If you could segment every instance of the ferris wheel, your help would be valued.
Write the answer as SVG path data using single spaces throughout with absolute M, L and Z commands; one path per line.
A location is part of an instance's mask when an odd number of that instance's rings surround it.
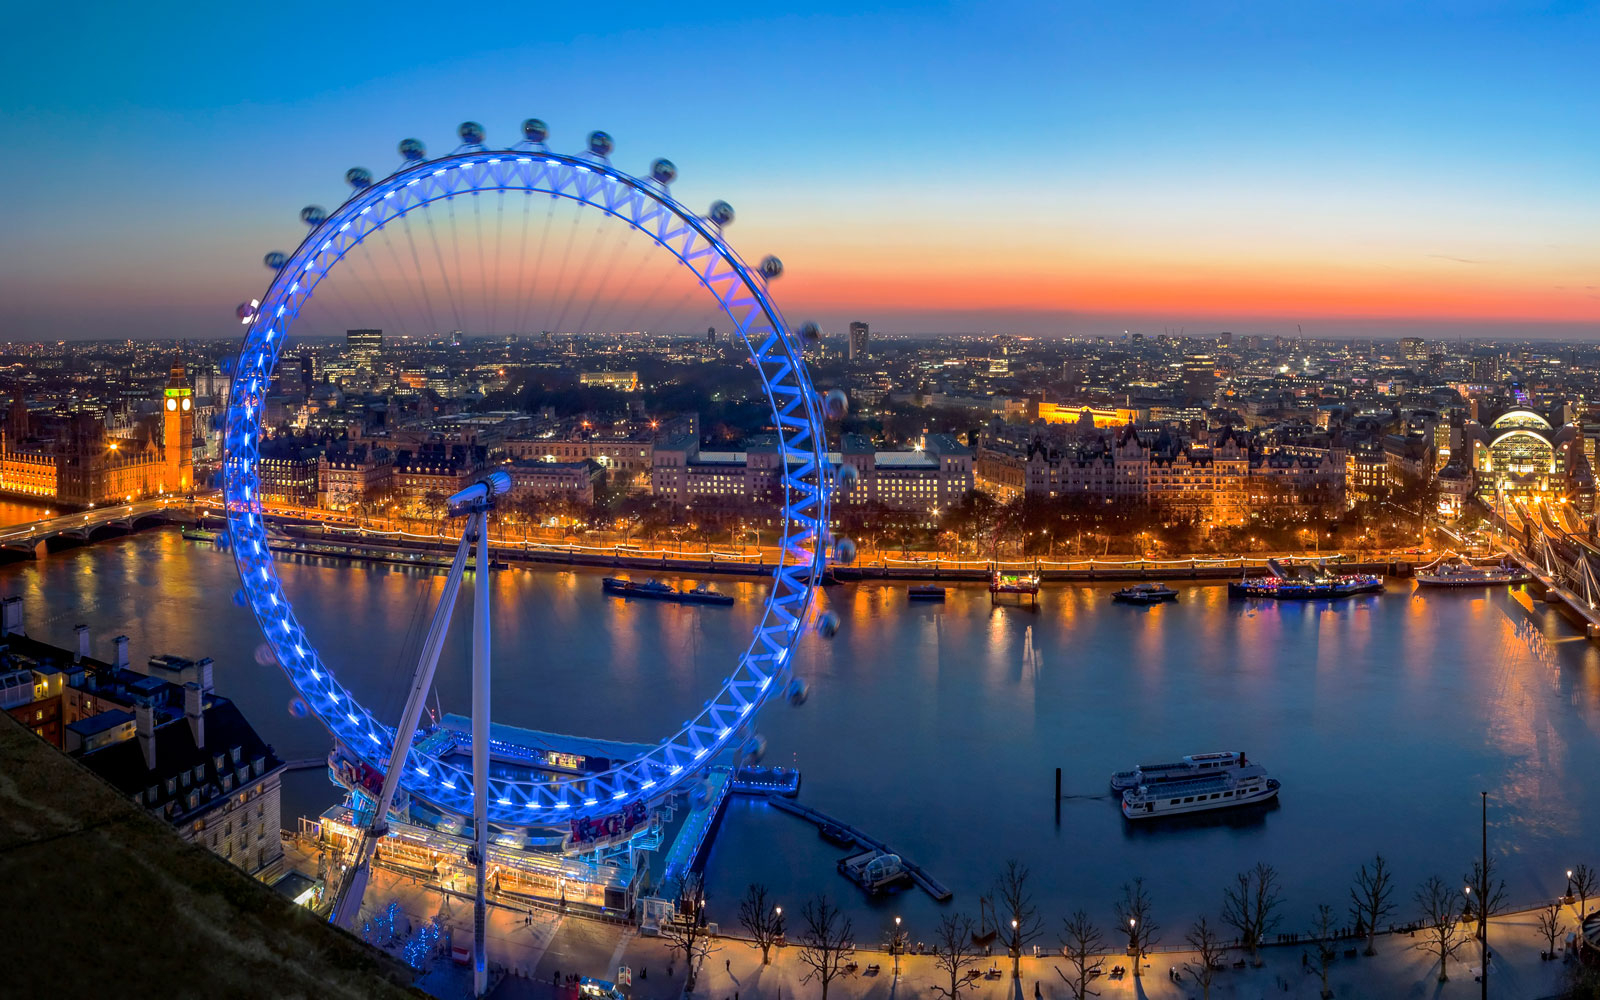
M 612 164 L 613 139 L 602 131 L 589 134 L 586 152 L 574 155 L 549 149 L 545 123 L 532 118 L 522 124 L 523 140 L 505 150 L 487 146 L 482 126 L 469 122 L 458 127 L 461 144 L 449 154 L 430 159 L 418 139 L 399 143 L 400 167 L 379 180 L 360 167 L 346 172 L 351 195 L 331 213 L 310 207 L 301 214 L 310 231 L 294 253 L 269 253 L 264 261 L 274 274 L 266 292 L 239 311 L 246 333 L 233 370 L 224 435 L 223 489 L 229 526 L 228 541 L 241 578 L 241 597 L 308 710 L 331 732 L 340 747 L 425 804 L 457 816 L 484 815 L 486 828 L 566 827 L 573 819 L 606 817 L 640 802 L 649 805 L 683 791 L 716 761 L 755 745 L 755 716 L 774 698 L 805 699 L 805 685 L 792 671 L 792 652 L 814 617 L 814 592 L 828 560 L 828 516 L 832 478 L 823 420 L 843 414 L 843 393 L 818 394 L 808 375 L 803 343 L 818 334 L 814 323 L 792 332 L 770 295 L 769 286 L 784 270 L 775 256 L 749 267 L 724 238 L 735 211 L 719 200 L 703 215 L 686 208 L 670 192 L 678 170 L 669 160 L 656 159 L 645 177 L 632 176 Z M 689 273 L 681 277 L 708 293 L 748 353 L 760 381 L 781 457 L 778 490 L 779 556 L 762 614 L 745 652 L 698 712 L 638 755 L 589 773 L 507 777 L 472 771 L 418 741 L 414 711 L 393 726 L 378 718 L 340 681 L 338 665 L 324 661 L 281 584 L 268 543 L 259 470 L 267 396 L 292 331 L 324 281 L 368 241 L 384 240 L 412 216 L 475 194 L 537 194 L 624 224 L 628 233 Z M 458 577 L 477 523 L 479 566 L 485 568 L 486 510 L 507 484 L 492 476 L 454 500 L 471 518 L 454 566 Z M 459 271 L 452 296 L 469 294 Z M 830 634 L 838 622 L 829 614 L 820 629 Z M 486 716 L 487 698 L 473 712 Z

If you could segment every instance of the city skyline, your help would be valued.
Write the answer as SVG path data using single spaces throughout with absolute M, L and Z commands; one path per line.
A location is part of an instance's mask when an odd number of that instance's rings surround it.
M 0 338 L 17 341 L 116 336 L 205 338 L 232 334 L 231 305 L 265 288 L 260 255 L 299 240 L 298 206 L 339 203 L 347 166 L 392 170 L 397 140 L 417 135 L 435 154 L 452 148 L 456 121 L 483 121 L 491 144 L 510 144 L 527 115 L 551 122 L 553 149 L 575 150 L 594 127 L 617 136 L 616 163 L 638 173 L 656 155 L 673 157 L 682 174 L 674 192 L 690 207 L 724 197 L 740 211 L 730 239 L 751 260 L 776 252 L 788 266 L 779 297 L 790 317 L 817 317 L 832 333 L 861 318 L 886 335 L 964 332 L 1106 335 L 1127 329 L 1346 336 L 1584 337 L 1597 331 L 1600 200 L 1592 182 L 1598 144 L 1581 125 L 1595 76 L 1585 59 L 1600 29 L 1592 7 L 1536 11 L 1486 4 L 1392 12 L 1378 5 L 1235 11 L 976 8 L 851 13 L 841 7 L 751 21 L 745 9 L 709 8 L 691 17 L 622 10 L 611 28 L 580 15 L 546 14 L 520 32 L 482 24 L 483 46 L 440 52 L 405 39 L 372 49 L 356 42 L 363 19 L 318 22 L 314 46 L 291 15 L 267 29 L 242 21 L 141 23 L 110 12 L 68 33 L 47 22 L 23 25 L 15 37 L 59 40 L 12 53 L 19 97 L 0 125 L 16 148 L 71 138 L 84 152 L 50 162 L 19 156 L 0 169 L 31 196 L 16 206 L 4 264 Z M 688 100 L 652 101 L 665 87 Z

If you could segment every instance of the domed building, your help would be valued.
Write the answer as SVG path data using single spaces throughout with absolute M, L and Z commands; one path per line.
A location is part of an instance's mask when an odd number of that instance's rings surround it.
M 1558 428 L 1538 412 L 1518 408 L 1501 413 L 1486 426 L 1468 421 L 1463 436 L 1470 449 L 1472 470 L 1478 495 L 1491 502 L 1497 493 L 1550 500 L 1566 498 L 1588 513 L 1593 505 L 1593 474 L 1583 450 L 1581 433 L 1577 425 L 1567 424 Z

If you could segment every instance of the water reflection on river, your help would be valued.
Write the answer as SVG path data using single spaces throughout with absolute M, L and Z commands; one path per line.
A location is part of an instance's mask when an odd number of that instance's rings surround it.
M 1512 590 L 1416 593 L 1401 581 L 1386 595 L 1333 604 L 1232 603 L 1221 586 L 1185 587 L 1180 603 L 1146 610 L 1110 604 L 1108 585 L 1047 587 L 1037 611 L 992 606 L 981 587 L 954 587 L 946 605 L 908 605 L 902 588 L 872 584 L 829 588 L 845 625 L 832 643 L 809 637 L 796 661 L 814 690 L 804 708 L 774 705 L 763 719 L 771 761 L 804 769 L 803 801 L 850 821 L 921 863 L 956 892 L 955 907 L 970 910 L 1002 859 L 1015 855 L 1031 866 L 1047 914 L 1083 907 L 1106 918 L 1122 881 L 1145 874 L 1169 929 L 1218 904 L 1223 879 L 1260 859 L 1280 868 L 1296 921 L 1322 900 L 1341 907 L 1349 871 L 1376 850 L 1388 854 L 1399 874 L 1402 902 L 1425 875 L 1460 876 L 1477 848 L 1478 790 L 1492 792 L 1491 833 L 1516 901 L 1557 893 L 1573 863 L 1598 861 L 1588 826 L 1600 817 L 1600 789 L 1579 762 L 1600 758 L 1600 655 L 1555 613 Z M 733 609 L 626 603 L 600 595 L 598 573 L 514 570 L 496 574 L 496 717 L 517 724 L 625 739 L 656 740 L 695 710 L 747 644 L 765 586 L 753 580 L 717 581 L 741 600 Z M 165 652 L 216 657 L 218 682 L 287 758 L 325 753 L 328 741 L 317 723 L 288 716 L 289 687 L 276 668 L 258 665 L 256 625 L 230 598 L 238 584 L 229 558 L 163 530 L 0 568 L 0 592 L 25 594 L 29 632 L 70 645 L 74 623 L 89 622 L 99 653 L 118 632 L 130 635 L 136 657 Z M 384 718 L 397 715 L 408 671 L 442 577 L 426 572 L 299 558 L 281 564 L 286 589 L 329 665 Z M 1244 748 L 1285 783 L 1277 808 L 1149 826 L 1126 824 L 1105 789 L 1108 772 L 1148 758 L 1221 748 Z M 727 923 L 746 881 L 765 880 L 780 901 L 799 900 L 818 886 L 867 907 L 832 868 L 838 853 L 797 819 L 737 801 L 712 853 L 708 881 L 714 911 Z M 466 711 L 471 592 L 464 592 L 437 685 L 445 710 Z M 285 821 L 320 810 L 331 794 L 316 772 L 295 776 L 285 800 Z M 937 906 L 913 892 L 856 921 L 863 939 L 892 911 L 926 929 Z M 1054 767 L 1062 766 L 1066 796 L 1057 823 L 1052 795 Z

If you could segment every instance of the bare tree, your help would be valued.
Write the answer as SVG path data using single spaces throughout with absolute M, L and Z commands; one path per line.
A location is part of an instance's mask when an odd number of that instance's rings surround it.
M 661 925 L 661 935 L 667 943 L 670 953 L 675 957 L 682 956 L 686 969 L 685 990 L 690 992 L 694 987 L 700 965 L 710 952 L 710 943 L 703 917 L 704 893 L 698 877 L 691 874 L 684 882 L 680 892 L 675 916 Z
M 1561 916 L 1562 905 L 1559 901 L 1550 904 L 1540 911 L 1538 917 L 1538 925 L 1540 932 L 1547 940 L 1548 947 L 1544 957 L 1548 959 L 1554 957 L 1556 942 L 1560 935 L 1562 927 Z
M 1314 929 L 1321 984 L 1321 997 L 1325 1000 L 1333 996 L 1328 983 L 1329 966 L 1336 956 L 1335 929 L 1333 907 L 1327 904 L 1319 904 Z
M 1487 859 L 1487 866 L 1481 861 L 1473 861 L 1471 872 L 1462 879 L 1469 889 L 1471 915 L 1477 920 L 1476 938 L 1482 940 L 1487 919 L 1503 911 L 1505 907 L 1505 881 L 1495 877 L 1495 862 L 1492 857 Z
M 1438 983 L 1448 982 L 1447 961 L 1465 942 L 1463 923 L 1464 915 L 1458 892 L 1439 876 L 1430 876 L 1417 890 L 1414 897 L 1425 934 L 1424 939 L 1415 945 L 1417 949 L 1436 953 L 1439 961 Z
M 972 946 L 973 922 L 969 916 L 944 914 L 935 933 L 933 953 L 936 967 L 948 977 L 948 988 L 936 982 L 932 988 L 947 1000 L 957 1000 L 960 992 L 977 984 L 975 978 L 967 976 L 967 970 L 978 963 L 979 958 Z
M 800 939 L 799 960 L 809 970 L 800 982 L 805 983 L 815 980 L 821 983 L 821 1000 L 827 1000 L 829 985 L 844 972 L 847 964 L 854 953 L 853 928 L 852 923 L 825 894 L 819 894 L 803 905 L 802 916 L 805 926 Z
M 1191 927 L 1185 936 L 1185 940 L 1198 955 L 1198 962 L 1184 963 L 1190 974 L 1202 988 L 1202 997 L 1209 1000 L 1209 990 L 1221 966 L 1224 945 L 1205 916 L 1201 916 Z
M 1013 979 L 1020 979 L 1020 959 L 1023 947 L 1042 933 L 1042 923 L 1028 887 L 1029 869 L 1016 860 L 1007 860 L 1005 868 L 997 878 L 994 893 L 997 903 L 997 919 L 1001 925 L 999 929 L 1007 941 L 1010 954 L 1013 960 Z
M 1091 984 L 1103 975 L 1104 938 L 1085 911 L 1079 909 L 1063 921 L 1061 938 L 1063 954 L 1071 965 L 1073 972 L 1070 977 L 1057 966 L 1056 970 L 1071 991 L 1073 1000 L 1084 1000 L 1099 993 L 1090 988 Z
M 775 942 L 784 935 L 784 921 L 780 910 L 769 900 L 767 888 L 763 884 L 753 883 L 747 887 L 747 893 L 740 904 L 738 915 L 739 924 L 750 934 L 755 946 L 761 950 L 763 965 L 770 964 L 770 951 Z
M 1382 854 L 1375 854 L 1370 870 L 1364 862 L 1350 889 L 1351 915 L 1354 924 L 1366 933 L 1366 955 L 1376 955 L 1375 941 L 1380 921 L 1396 912 L 1393 903 L 1393 877 Z
M 1579 864 L 1573 871 L 1571 879 L 1571 895 L 1578 900 L 1578 920 L 1580 927 L 1586 915 L 1587 900 L 1600 894 L 1600 872 L 1585 864 Z
M 1158 942 L 1157 934 L 1159 927 L 1150 917 L 1152 903 L 1141 876 L 1123 885 L 1123 898 L 1115 904 L 1115 912 L 1119 927 L 1126 931 L 1128 938 L 1128 951 L 1134 960 L 1134 976 L 1142 976 L 1142 959 L 1149 949 Z
M 1259 948 L 1265 937 L 1279 922 L 1280 893 L 1277 873 L 1273 867 L 1259 862 L 1253 869 L 1237 874 L 1235 886 L 1225 889 L 1222 916 L 1224 922 L 1238 931 L 1242 944 L 1249 952 L 1253 964 L 1259 964 Z

